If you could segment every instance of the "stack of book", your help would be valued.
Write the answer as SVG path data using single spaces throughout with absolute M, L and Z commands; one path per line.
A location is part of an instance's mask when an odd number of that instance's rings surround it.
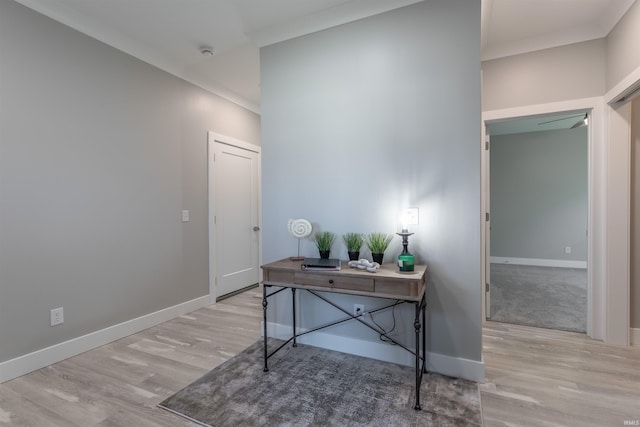
M 301 264 L 301 269 L 309 271 L 337 271 L 341 269 L 341 261 L 338 259 L 334 259 L 308 258 L 304 258 Z

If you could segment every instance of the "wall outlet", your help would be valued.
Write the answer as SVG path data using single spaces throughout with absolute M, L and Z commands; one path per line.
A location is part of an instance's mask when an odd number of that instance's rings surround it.
M 51 309 L 50 314 L 50 322 L 51 326 L 55 326 L 64 323 L 64 316 L 63 307 L 58 307 L 60 308 Z
M 358 316 L 364 314 L 364 305 L 362 304 L 354 304 L 353 310 L 353 314 L 354 316 Z
M 182 222 L 189 222 L 189 210 L 182 210 Z
M 566 246 L 565 249 L 565 254 L 571 254 L 572 250 L 571 246 Z

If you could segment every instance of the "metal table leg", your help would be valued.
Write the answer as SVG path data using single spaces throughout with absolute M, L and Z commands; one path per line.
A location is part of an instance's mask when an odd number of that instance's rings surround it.
M 263 323 L 264 345 L 264 373 L 269 371 L 267 362 L 268 358 L 267 341 L 267 308 L 268 304 L 267 297 L 267 287 L 269 286 L 263 284 L 263 299 L 262 303 L 263 309 Z
M 415 336 L 415 358 L 416 380 L 416 393 L 415 410 L 421 410 L 420 399 L 420 388 L 421 382 L 422 368 L 420 364 L 420 333 L 421 325 L 420 321 L 421 309 L 422 304 L 419 302 L 415 302 L 415 318 L 414 322 Z
M 296 325 L 296 298 L 295 300 L 296 294 L 296 288 L 291 288 L 292 292 L 292 297 L 293 317 L 293 347 L 297 347 L 297 343 L 296 338 L 297 337 L 296 332 L 297 332 Z
M 422 346 L 423 368 L 423 373 L 427 373 L 426 347 L 426 298 L 424 295 L 421 302 L 422 310 Z

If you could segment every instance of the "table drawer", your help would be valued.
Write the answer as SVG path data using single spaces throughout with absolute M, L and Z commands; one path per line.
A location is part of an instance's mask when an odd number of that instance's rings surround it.
M 280 283 L 294 283 L 294 272 L 279 271 L 275 271 L 271 270 L 272 271 L 264 271 L 263 276 L 264 281 Z
M 421 287 L 421 283 L 419 280 L 411 281 L 387 280 L 381 279 L 375 281 L 375 293 L 390 294 L 401 296 L 417 297 Z
M 374 288 L 374 282 L 373 278 L 361 278 L 351 277 L 347 278 L 339 276 L 332 276 L 328 274 L 319 274 L 296 272 L 294 279 L 295 283 L 312 286 L 362 291 L 373 292 Z

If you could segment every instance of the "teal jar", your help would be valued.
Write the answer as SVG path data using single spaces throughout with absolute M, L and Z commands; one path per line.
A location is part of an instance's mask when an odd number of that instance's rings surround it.
M 398 257 L 398 266 L 400 272 L 413 272 L 414 270 L 415 256 L 409 253 L 401 253 Z

